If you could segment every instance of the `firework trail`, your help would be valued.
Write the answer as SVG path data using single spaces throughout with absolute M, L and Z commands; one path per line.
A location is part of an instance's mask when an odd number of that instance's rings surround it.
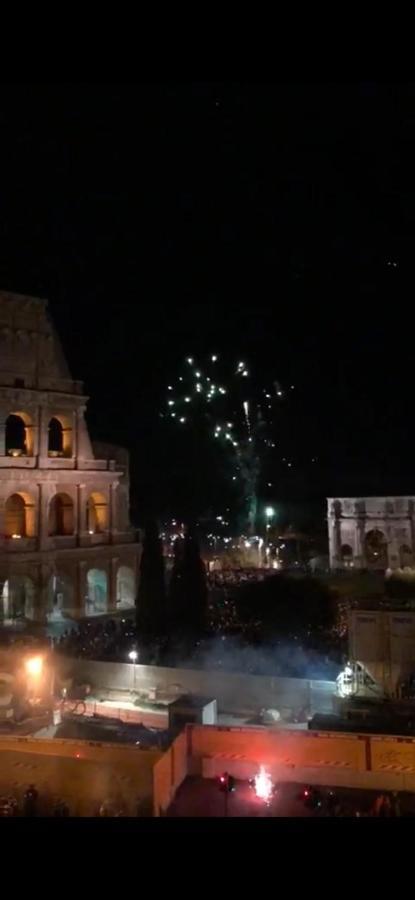
M 224 446 L 233 464 L 232 480 L 239 483 L 244 493 L 247 524 L 250 534 L 255 532 L 258 504 L 258 488 L 264 461 L 271 449 L 275 448 L 275 443 L 271 436 L 274 428 L 276 406 L 281 402 L 283 392 L 278 382 L 274 381 L 269 388 L 258 388 L 247 364 L 243 361 L 231 362 L 227 359 L 222 360 L 216 353 L 204 360 L 197 360 L 191 356 L 187 357 L 179 375 L 168 384 L 166 405 L 161 415 L 183 427 L 197 423 L 205 428 L 213 439 Z

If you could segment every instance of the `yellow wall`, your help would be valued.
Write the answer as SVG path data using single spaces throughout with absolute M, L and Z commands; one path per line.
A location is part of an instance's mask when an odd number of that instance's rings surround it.
M 164 755 L 156 764 L 154 768 L 154 816 L 160 816 L 165 812 L 173 799 L 177 789 L 185 778 L 188 772 L 187 739 L 187 734 L 185 730 L 178 736 L 169 749 Z
M 0 793 L 11 792 L 20 798 L 30 782 L 35 784 L 41 798 L 62 798 L 68 803 L 71 813 L 83 816 L 94 815 L 97 808 L 103 801 L 111 798 L 121 803 L 129 814 L 135 815 L 138 801 L 151 812 L 153 785 L 153 768 L 161 754 L 156 751 L 141 751 L 133 747 L 105 744 L 101 745 L 79 741 L 0 738 Z
M 371 757 L 372 771 L 404 771 L 415 772 L 415 740 L 410 739 L 403 739 L 388 737 L 371 737 Z
M 227 730 L 209 726 L 193 726 L 191 730 L 192 755 L 198 757 L 213 756 L 219 753 L 241 755 L 247 759 L 270 764 L 279 764 L 304 766 L 325 765 L 338 765 L 359 770 L 366 769 L 366 757 L 365 742 L 356 735 L 330 735 L 296 731 L 291 732 L 256 729 Z

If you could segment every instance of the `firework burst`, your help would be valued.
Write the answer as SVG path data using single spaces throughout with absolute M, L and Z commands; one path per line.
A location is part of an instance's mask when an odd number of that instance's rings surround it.
M 240 483 L 244 495 L 249 531 L 254 532 L 257 515 L 258 497 L 258 488 L 263 464 L 267 455 L 276 445 L 272 435 L 274 430 L 276 409 L 283 396 L 282 388 L 276 380 L 267 388 L 258 386 L 249 365 L 244 361 L 228 362 L 214 353 L 204 360 L 197 360 L 192 356 L 187 357 L 178 378 L 170 382 L 167 389 L 166 405 L 161 415 L 184 427 L 197 423 L 202 424 L 212 439 L 224 447 L 232 462 L 232 480 Z

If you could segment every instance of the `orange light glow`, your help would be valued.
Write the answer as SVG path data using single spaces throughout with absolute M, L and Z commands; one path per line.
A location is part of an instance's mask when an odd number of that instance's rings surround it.
M 28 675 L 35 677 L 37 677 L 41 674 L 43 665 L 43 661 L 41 657 L 32 657 L 34 658 L 27 659 L 25 663 L 26 670 Z

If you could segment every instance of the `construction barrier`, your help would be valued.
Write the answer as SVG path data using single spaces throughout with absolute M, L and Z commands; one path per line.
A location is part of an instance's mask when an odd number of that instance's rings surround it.
M 201 758 L 223 754 L 230 755 L 235 754 L 249 760 L 258 761 L 270 765 L 296 766 L 341 767 L 363 772 L 366 768 L 366 744 L 365 737 L 353 734 L 323 733 L 304 731 L 275 730 L 263 728 L 232 728 L 194 725 L 189 730 L 192 758 Z
M 270 728 L 234 727 L 191 725 L 186 728 L 188 755 L 188 774 L 215 779 L 224 769 L 240 779 L 252 778 L 261 764 L 266 766 L 274 780 L 332 786 L 377 790 L 415 791 L 415 739 L 377 735 L 365 735 L 342 733 L 279 730 Z M 170 781 L 170 803 L 174 795 Z
M 154 766 L 153 779 L 154 816 L 158 817 L 164 814 L 170 805 L 180 784 L 184 781 L 188 773 L 188 741 L 187 732 L 183 731 L 176 739 L 165 754 Z
M 61 706 L 62 712 L 78 715 L 93 716 L 98 716 L 106 718 L 113 718 L 131 724 L 141 724 L 149 728 L 155 728 L 164 729 L 168 728 L 169 721 L 168 716 L 168 708 L 155 712 L 139 709 L 130 709 L 125 706 L 110 705 L 104 702 L 99 702 L 87 700 L 75 701 L 65 701 Z
M 415 738 L 396 737 L 384 736 L 374 736 L 370 738 L 371 750 L 371 767 L 373 772 L 390 772 L 415 774 Z
M 51 802 L 58 798 L 65 800 L 72 814 L 83 816 L 94 815 L 103 801 L 111 799 L 130 815 L 136 815 L 139 806 L 151 816 L 153 795 L 153 768 L 162 755 L 157 751 L 143 751 L 136 747 L 99 742 L 2 736 L 0 740 L 0 794 L 12 793 L 20 799 L 29 783 L 35 783 L 41 799 L 49 798 Z

